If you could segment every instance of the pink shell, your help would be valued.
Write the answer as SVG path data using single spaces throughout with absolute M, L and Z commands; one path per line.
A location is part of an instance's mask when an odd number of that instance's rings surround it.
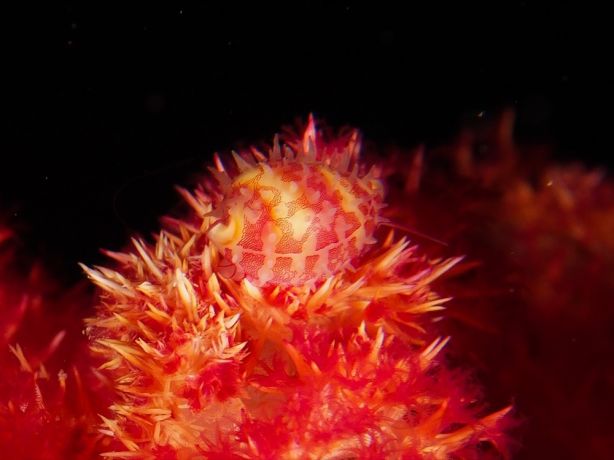
M 318 154 L 315 145 L 316 135 L 312 120 L 295 154 L 289 148 L 282 158 L 278 146 L 272 149 L 269 160 L 251 164 L 235 155 L 240 172 L 235 178 L 222 177 L 224 197 L 218 209 L 220 218 L 209 230 L 208 237 L 224 258 L 219 267 L 224 275 L 237 279 L 245 277 L 256 286 L 277 285 L 308 285 L 336 274 L 350 266 L 352 260 L 361 254 L 366 245 L 372 242 L 383 197 L 383 186 L 372 171 L 360 177 L 355 163 L 352 172 L 348 170 L 358 151 L 356 132 L 341 151 L 332 151 L 325 146 L 318 146 Z M 259 154 L 257 158 L 262 160 L 267 158 Z

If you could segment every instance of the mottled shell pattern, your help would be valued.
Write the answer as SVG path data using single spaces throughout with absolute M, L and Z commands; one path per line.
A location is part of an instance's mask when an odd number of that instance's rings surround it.
M 215 172 L 224 197 L 213 214 L 217 219 L 208 232 L 208 239 L 223 257 L 218 270 L 229 278 L 238 279 L 246 278 L 256 286 L 313 286 L 315 282 L 325 279 L 351 267 L 352 260 L 359 256 L 368 245 L 374 243 L 373 234 L 378 222 L 383 199 L 383 186 L 374 167 L 366 175 L 358 162 L 359 134 L 356 130 L 345 139 L 336 143 L 323 143 L 311 116 L 303 137 L 280 147 L 277 136 L 268 157 L 256 150 L 252 150 L 253 159 L 233 153 L 238 171 L 232 178 L 218 158 Z

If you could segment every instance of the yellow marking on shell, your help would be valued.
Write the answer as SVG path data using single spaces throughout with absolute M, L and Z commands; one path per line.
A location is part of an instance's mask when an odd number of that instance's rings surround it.
M 341 197 L 341 207 L 346 212 L 353 213 L 359 221 L 359 228 L 352 234 L 356 235 L 359 247 L 363 246 L 367 238 L 364 225 L 368 217 L 360 210 L 359 205 L 363 201 L 355 196 L 352 191 L 347 189 L 342 183 L 338 174 L 335 173 L 325 166 L 320 166 L 319 171 L 329 187 L 333 190 L 338 191 Z M 360 179 L 354 180 L 364 189 L 364 182 Z
M 274 192 L 270 190 L 262 190 L 261 192 L 260 190 L 260 195 L 264 202 L 271 202 L 274 198 Z
M 358 205 L 359 200 L 357 200 L 356 196 L 345 188 L 340 180 L 339 175 L 330 170 L 328 167 L 320 166 L 319 171 L 327 184 L 331 189 L 340 193 L 342 199 L 341 203 L 344 211 L 357 213 L 359 216 L 364 214 L 359 210 Z
M 229 214 L 226 222 L 221 222 L 213 226 L 208 233 L 210 240 L 219 247 L 232 246 L 238 243 L 242 235 L 244 224 L 244 214 L 241 213 L 242 209 L 236 209 L 239 207 L 234 207 L 229 210 Z
M 291 228 L 293 233 L 293 237 L 297 240 L 302 240 L 304 236 L 315 217 L 314 211 L 310 209 L 302 209 L 295 212 L 295 213 L 289 220 L 291 224 Z M 315 235 L 310 235 L 311 239 L 315 239 Z
M 270 214 L 271 218 L 276 219 L 274 220 L 286 218 L 288 213 L 286 203 L 282 201 L 280 204 L 270 209 Z

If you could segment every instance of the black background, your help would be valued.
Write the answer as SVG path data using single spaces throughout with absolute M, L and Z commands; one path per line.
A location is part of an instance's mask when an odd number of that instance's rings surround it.
M 608 62 L 606 13 L 572 2 L 463 2 L 455 7 L 443 2 L 413 3 L 403 8 L 399 2 L 298 2 L 283 6 L 204 1 L 200 2 L 169 2 L 164 6 L 92 2 L 79 6 L 58 2 L 51 6 L 24 5 L 17 11 L 4 10 L 2 109 L 4 113 L 0 141 L 0 218 L 20 230 L 24 244 L 56 270 L 59 277 L 81 278 L 75 262 L 100 263 L 99 247 L 120 248 L 132 233 L 147 234 L 157 228 L 159 217 L 179 203 L 172 184 L 191 181 L 215 151 L 226 151 L 246 143 L 268 141 L 280 127 L 312 112 L 334 126 L 353 125 L 362 129 L 367 139 L 382 145 L 393 143 L 408 148 L 422 142 L 432 146 L 449 140 L 464 121 L 483 111 L 488 118 L 505 106 L 514 106 L 518 112 L 517 138 L 553 144 L 560 159 L 580 160 L 590 164 L 611 164 L 609 146 Z

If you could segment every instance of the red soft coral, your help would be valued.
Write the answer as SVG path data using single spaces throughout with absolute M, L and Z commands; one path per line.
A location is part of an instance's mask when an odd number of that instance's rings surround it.
M 460 262 L 460 258 L 431 257 L 381 229 L 367 243 L 323 279 L 273 285 L 249 271 L 243 279 L 228 267 L 241 259 L 225 246 L 246 240 L 245 234 L 256 230 L 242 221 L 256 220 L 264 208 L 249 197 L 255 193 L 277 197 L 269 188 L 278 186 L 294 195 L 302 189 L 296 184 L 279 185 L 270 164 L 318 163 L 336 201 L 327 204 L 352 209 L 361 200 L 355 201 L 350 180 L 343 186 L 344 174 L 360 174 L 365 186 L 380 191 L 376 169 L 364 177 L 358 155 L 357 134 L 326 142 L 310 123 L 303 137 L 289 136 L 284 147 L 275 142 L 268 155 L 256 151 L 234 156 L 240 173 L 235 177 L 217 160 L 218 187 L 207 181 L 193 193 L 181 191 L 194 211 L 182 219 L 169 219 L 153 245 L 133 239 L 134 250 L 124 253 L 107 253 L 118 263 L 114 269 L 83 267 L 101 291 L 97 315 L 87 321 L 93 351 L 103 359 L 101 369 L 113 380 L 118 396 L 104 419 L 104 432 L 114 439 L 111 457 L 184 458 L 203 455 L 214 458 L 436 458 L 475 453 L 480 442 L 490 442 L 494 450 L 506 451 L 503 435 L 508 407 L 485 418 L 476 394 L 467 381 L 448 370 L 438 355 L 448 340 L 434 338 L 432 313 L 440 311 L 447 300 L 434 293 L 431 283 Z M 238 189 L 246 198 L 221 206 L 231 181 L 266 174 L 272 186 Z M 343 236 L 358 230 L 348 227 L 344 212 L 337 214 L 331 250 L 318 257 L 332 256 L 337 245 L 354 244 Z M 284 194 L 269 211 L 277 216 L 274 224 L 257 229 L 259 239 L 273 225 L 284 225 Z M 379 203 L 364 209 L 367 214 L 380 207 Z M 321 170 L 307 167 L 309 175 Z
M 6 459 L 55 459 L 63 458 L 86 459 L 95 458 L 96 435 L 94 429 L 97 408 L 92 397 L 93 390 L 98 387 L 98 381 L 90 372 L 87 365 L 87 345 L 81 333 L 81 317 L 79 313 L 87 302 L 87 297 L 82 289 L 65 290 L 53 282 L 37 263 L 27 273 L 21 269 L 26 258 L 25 251 L 18 250 L 17 237 L 6 229 L 0 229 L 0 340 L 0 447 Z

